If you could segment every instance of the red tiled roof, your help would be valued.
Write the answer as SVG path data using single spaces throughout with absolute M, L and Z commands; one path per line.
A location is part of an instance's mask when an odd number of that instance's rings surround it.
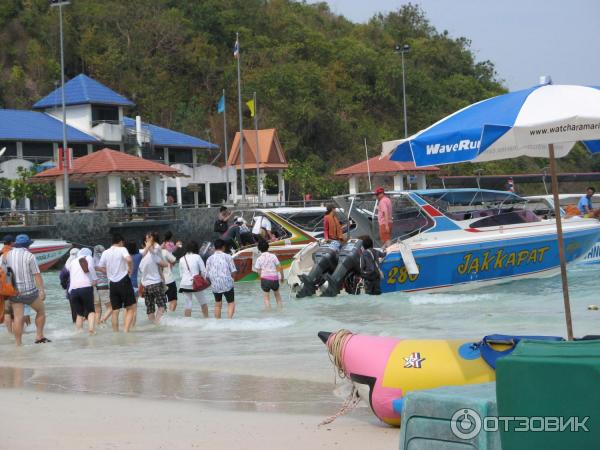
M 135 177 L 152 175 L 173 176 L 185 176 L 176 169 L 163 164 L 141 158 L 125 153 L 106 148 L 90 154 L 73 160 L 73 167 L 69 171 L 69 175 L 74 180 L 82 180 L 101 177 L 112 174 L 116 174 L 129 177 Z M 63 170 L 57 166 L 39 173 L 34 176 L 31 181 L 40 182 L 56 178 L 63 176 Z
M 434 166 L 430 167 L 417 168 L 413 162 L 402 162 L 390 161 L 390 154 L 382 158 L 378 156 L 369 159 L 369 164 L 365 161 L 358 163 L 335 172 L 335 176 L 346 176 L 367 174 L 370 169 L 370 174 L 385 173 L 408 172 L 413 173 L 428 173 L 440 171 L 440 169 Z

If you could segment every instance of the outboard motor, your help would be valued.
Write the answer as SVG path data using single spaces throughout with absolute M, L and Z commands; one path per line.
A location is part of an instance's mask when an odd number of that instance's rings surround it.
M 323 275 L 327 273 L 332 273 L 336 268 L 338 261 L 338 252 L 341 244 L 337 241 L 327 240 L 319 241 L 319 246 L 312 256 L 314 265 L 308 275 L 298 275 L 302 283 L 296 295 L 297 298 L 312 296 L 316 293 L 317 288 L 324 283 Z
M 201 246 L 199 252 L 199 254 L 202 259 L 205 264 L 207 260 L 214 252 L 215 251 L 213 243 L 209 241 L 205 241 Z
M 343 245 L 339 253 L 338 258 L 339 262 L 333 274 L 324 274 L 323 278 L 327 281 L 327 287 L 322 290 L 322 296 L 327 297 L 334 297 L 338 295 L 348 275 L 360 272 L 360 263 L 362 240 L 356 239 L 351 239 Z

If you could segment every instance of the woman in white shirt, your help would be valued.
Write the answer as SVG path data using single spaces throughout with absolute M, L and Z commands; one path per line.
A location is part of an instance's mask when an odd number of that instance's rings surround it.
M 185 308 L 184 313 L 185 317 L 191 317 L 192 311 L 192 300 L 195 299 L 201 306 L 202 313 L 204 318 L 208 318 L 208 302 L 203 293 L 198 291 L 193 291 L 193 277 L 199 274 L 206 278 L 206 270 L 204 262 L 199 254 L 199 247 L 198 243 L 194 241 L 189 241 L 186 246 L 186 253 L 179 261 L 179 267 L 181 276 L 179 293 L 181 294 L 185 304 Z
M 70 263 L 66 266 L 70 276 L 69 291 L 69 295 L 74 309 L 77 315 L 76 322 L 76 326 L 77 330 L 82 330 L 83 324 L 83 320 L 87 318 L 89 326 L 89 331 L 90 335 L 95 334 L 95 325 L 96 327 L 93 286 L 96 284 L 98 278 L 94 266 L 91 249 L 84 248 L 78 251 L 77 257 L 73 258 Z

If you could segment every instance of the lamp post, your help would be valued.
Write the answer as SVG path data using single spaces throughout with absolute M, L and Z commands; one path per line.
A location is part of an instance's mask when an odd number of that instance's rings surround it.
M 404 128 L 405 138 L 409 137 L 408 136 L 407 117 L 406 95 L 405 88 L 405 71 L 404 58 L 404 54 L 410 51 L 410 47 L 407 43 L 403 45 L 396 45 L 395 51 L 401 55 L 402 73 L 402 83 L 403 101 L 404 123 Z
M 61 92 L 63 140 L 63 164 L 64 174 L 63 197 L 64 210 L 68 213 L 70 210 L 69 185 L 68 166 L 68 161 L 67 154 L 68 150 L 67 143 L 67 130 L 66 117 L 65 94 L 64 86 L 65 82 L 64 77 L 64 54 L 63 31 L 63 24 L 62 7 L 70 4 L 70 0 L 50 0 L 50 7 L 58 7 L 59 11 L 60 37 L 61 67 Z

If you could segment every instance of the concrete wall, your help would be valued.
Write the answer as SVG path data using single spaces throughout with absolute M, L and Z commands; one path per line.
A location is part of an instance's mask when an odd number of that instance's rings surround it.
M 91 132 L 92 113 L 90 104 L 86 104 L 82 105 L 71 105 L 66 107 L 67 124 L 85 132 Z M 62 121 L 62 108 L 60 107 L 47 109 L 44 111 Z
M 157 231 L 161 236 L 168 230 L 172 231 L 176 239 L 181 239 L 185 241 L 194 239 L 200 242 L 217 238 L 216 234 L 212 231 L 218 212 L 218 208 L 200 208 L 196 209 L 175 209 L 175 219 L 163 220 L 151 220 L 124 222 L 111 222 L 110 214 L 106 212 L 80 212 L 68 214 L 58 212 L 54 214 L 54 225 L 33 225 L 25 227 L 0 227 L 0 235 L 27 233 L 33 238 L 65 239 L 77 246 L 92 246 L 98 244 L 106 246 L 110 245 L 112 234 L 117 232 L 123 235 L 126 240 L 136 240 L 140 246 L 143 238 L 148 231 Z

